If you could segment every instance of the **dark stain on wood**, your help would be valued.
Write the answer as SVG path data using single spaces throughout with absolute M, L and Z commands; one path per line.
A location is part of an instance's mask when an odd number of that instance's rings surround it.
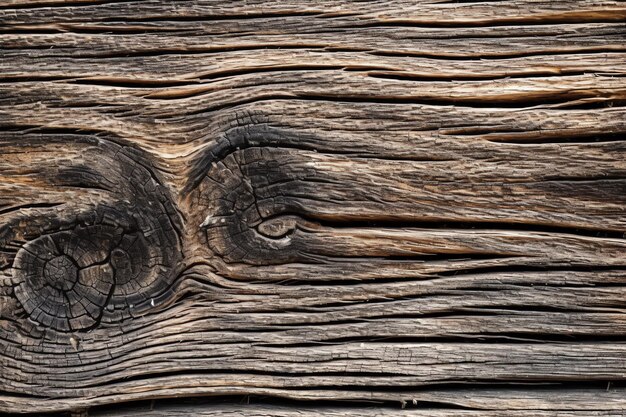
M 323 1 L 287 2 L 0 0 L 0 413 L 72 412 L 76 415 L 227 415 L 290 416 L 294 415 L 575 416 L 623 415 L 626 404 L 626 25 L 626 7 L 622 1 Z

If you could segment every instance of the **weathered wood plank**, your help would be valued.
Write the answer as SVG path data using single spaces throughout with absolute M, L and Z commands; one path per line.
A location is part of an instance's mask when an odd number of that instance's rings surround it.
M 576 390 L 562 395 L 562 391 L 546 389 L 539 391 L 519 391 L 459 390 L 452 400 L 447 393 L 434 391 L 418 393 L 408 393 L 403 409 L 394 410 L 392 414 L 403 416 L 476 416 L 480 415 L 495 416 L 505 415 L 509 416 L 548 415 L 572 416 L 581 415 L 620 416 L 623 411 L 623 393 L 608 394 L 598 389 L 591 397 L 588 391 Z M 330 406 L 316 407 L 310 406 L 296 409 L 271 405 L 243 404 L 226 404 L 218 405 L 205 403 L 201 404 L 140 406 L 123 411 L 96 413 L 96 417 L 133 415 L 137 416 L 186 415 L 211 416 L 215 415 L 278 416 L 306 416 L 310 415 L 335 416 L 349 415 L 360 416 L 381 416 L 380 408 L 362 407 Z M 460 407 L 455 409 L 444 409 L 446 405 Z
M 623 415 L 626 372 L 626 59 L 626 7 L 622 1 L 321 1 L 114 1 L 0 0 L 0 412 L 36 413 L 85 409 L 129 401 L 170 398 L 251 396 L 267 404 L 156 403 L 155 409 L 94 410 L 95 415 L 382 415 Z
M 405 399 L 398 408 L 388 414 L 403 416 L 476 416 L 480 415 L 497 416 L 553 416 L 622 416 L 624 401 L 623 390 L 586 390 L 574 389 L 567 391 L 544 388 L 536 390 L 512 390 L 458 389 L 453 397 L 447 391 L 431 391 L 405 392 L 401 394 Z M 190 402 L 174 405 L 157 401 L 146 405 L 139 405 L 115 410 L 90 412 L 89 415 L 105 417 L 135 415 L 139 416 L 184 415 L 256 415 L 260 416 L 323 415 L 354 415 L 358 416 L 385 415 L 385 410 L 380 408 L 388 398 L 396 398 L 392 393 L 372 392 L 367 406 L 351 406 L 349 401 L 354 395 L 349 391 L 325 391 L 319 390 L 303 394 L 310 401 L 317 401 L 341 396 L 347 400 L 342 405 L 313 407 L 315 403 L 308 402 L 305 406 L 296 408 L 272 405 L 252 404 L 249 396 L 237 405 L 227 403 L 215 404 L 210 400 Z M 272 394 L 271 389 L 264 394 Z

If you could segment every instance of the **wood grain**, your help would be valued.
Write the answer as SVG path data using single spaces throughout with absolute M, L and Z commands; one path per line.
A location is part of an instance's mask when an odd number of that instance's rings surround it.
M 594 416 L 623 415 L 626 404 L 626 7 L 623 1 L 578 0 L 466 1 L 192 1 L 0 0 L 0 413 L 88 412 L 94 415 L 265 415 Z M 114 404 L 156 400 L 152 406 Z

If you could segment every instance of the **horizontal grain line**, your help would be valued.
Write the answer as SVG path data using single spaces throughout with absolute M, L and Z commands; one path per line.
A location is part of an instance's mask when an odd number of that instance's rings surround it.
M 135 23 L 157 23 L 161 24 L 169 22 L 180 22 L 199 23 L 229 21 L 236 21 L 240 20 L 245 21 L 259 19 L 266 19 L 310 17 L 315 17 L 327 15 L 332 17 L 341 16 L 343 12 L 326 12 L 318 10 L 284 10 L 282 11 L 275 11 L 240 13 L 205 15 L 198 14 L 192 15 L 170 15 L 162 14 L 158 16 L 152 16 L 140 17 L 138 14 L 134 15 L 128 15 L 124 18 L 120 17 L 103 17 L 85 20 L 62 20 L 57 23 L 62 24 L 76 24 L 87 23 L 91 24 L 106 23 L 118 23 L 122 20 L 126 25 L 131 25 Z M 5 25 L 22 25 L 25 23 L 19 22 L 4 22 Z M 0 10 L 7 10 L 6 14 L 10 13 L 10 9 L 0 6 Z M 346 16 L 354 15 L 354 13 L 347 12 Z M 40 21 L 34 21 L 34 23 L 44 23 Z M 0 23 L 3 23 L 1 17 L 0 18 Z M 14 7 L 11 9 L 20 9 Z M 32 19 L 29 23 L 33 23 Z
M 3 209 L 0 205 L 0 216 L 9 213 L 16 211 L 32 209 L 43 208 L 53 208 L 64 204 L 66 203 L 29 203 L 27 204 L 12 206 Z
M 416 73 L 400 70 L 396 71 L 390 70 L 370 70 L 364 69 L 370 77 L 374 78 L 404 81 L 433 82 L 475 81 L 489 81 L 494 80 L 509 79 L 560 78 L 574 77 L 591 74 L 614 77 L 622 77 L 626 76 L 626 72 L 620 72 L 610 73 L 591 70 L 569 70 L 565 69 L 561 71 L 533 70 L 524 72 L 523 70 L 519 71 L 503 72 L 500 74 L 491 74 L 486 71 L 482 74 L 474 73 L 463 74 L 459 73 L 447 75 L 440 73 L 434 73 L 430 74 L 424 73 Z
M 282 322 L 276 326 L 289 329 L 309 326 L 370 324 L 376 322 L 419 319 L 423 320 L 452 319 L 466 319 L 471 321 L 478 318 L 485 319 L 496 319 L 502 316 L 515 317 L 522 319 L 535 318 L 540 314 L 547 315 L 551 313 L 562 315 L 599 314 L 625 316 L 625 309 L 617 302 L 613 305 L 588 305 L 582 306 L 571 305 L 556 307 L 546 306 L 545 302 L 536 304 L 520 304 L 508 298 L 498 303 L 484 304 L 487 299 L 481 305 L 479 300 L 476 306 L 461 305 L 457 306 L 449 305 L 425 312 L 385 312 L 379 311 L 369 314 L 370 310 L 376 308 L 394 308 L 394 304 L 404 305 L 411 302 L 421 306 L 420 300 L 427 306 L 430 298 L 443 299 L 450 296 L 451 302 L 458 301 L 462 302 L 464 295 L 460 293 L 455 294 L 451 293 L 431 297 L 427 295 L 402 298 L 395 300 L 362 301 L 343 304 L 335 308 L 322 306 L 298 309 L 290 308 L 286 310 L 285 314 L 296 312 L 303 313 L 307 321 L 297 322 Z M 496 296 L 499 291 L 508 296 L 513 297 L 511 290 L 503 289 L 498 291 L 494 291 L 488 296 Z M 349 318 L 345 317 L 334 319 L 333 314 L 350 313 Z M 484 289 L 476 289 L 467 293 L 475 293 L 484 292 Z M 326 313 L 330 318 L 320 317 L 321 313 Z M 255 317 L 253 312 L 250 317 Z M 621 292 L 615 295 L 622 295 Z
M 105 22 L 70 21 L 55 23 L 51 25 L 43 22 L 34 24 L 18 23 L 7 24 L 0 29 L 0 34 L 12 35 L 17 34 L 31 35 L 44 34 L 78 34 L 102 35 L 119 34 L 123 35 L 148 34 L 182 36 L 186 34 L 190 36 L 202 36 L 206 34 L 201 27 L 187 26 L 161 25 L 151 22 L 138 22 L 133 25 L 114 25 L 119 21 Z M 413 40 L 436 41 L 468 40 L 503 39 L 520 39 L 538 37 L 558 36 L 562 33 L 549 25 L 541 26 L 542 31 L 536 34 L 523 31 L 516 33 L 494 33 L 487 32 L 458 34 L 444 33 L 438 36 L 430 34 L 417 34 L 413 36 Z M 616 23 L 603 23 L 600 30 L 596 26 L 596 32 L 590 33 L 568 34 L 566 38 L 584 38 L 593 39 L 607 35 L 611 36 L 622 34 L 623 28 Z M 587 26 L 595 23 L 571 23 L 568 27 Z M 331 14 L 314 16 L 320 19 L 336 17 Z M 346 16 L 350 13 L 342 13 L 342 16 Z M 89 26 L 80 26 L 85 23 Z M 333 29 L 329 28 L 328 33 Z
M 440 130 L 441 134 L 449 136 L 479 136 L 483 139 L 490 142 L 508 144 L 569 144 L 574 143 L 589 144 L 619 142 L 626 141 L 626 128 L 619 130 L 604 131 L 600 128 L 594 128 L 584 131 L 577 129 L 566 128 L 544 129 L 534 131 L 530 130 L 501 130 L 485 127 L 461 126 L 459 127 L 452 127 Z
M 303 392 L 316 392 L 316 388 L 300 387 L 296 389 L 284 387 L 284 392 L 277 391 L 269 392 L 264 391 L 226 395 L 211 396 L 211 403 L 207 403 L 207 398 L 196 393 L 185 396 L 185 403 L 172 405 L 171 399 L 152 399 L 149 407 L 138 408 L 122 403 L 115 408 L 115 412 L 142 417 L 155 416 L 158 411 L 162 413 L 173 413 L 177 416 L 189 415 L 210 416 L 226 415 L 236 417 L 251 415 L 259 417 L 279 416 L 286 417 L 307 417 L 352 415 L 366 417 L 389 415 L 423 417 L 427 416 L 450 417 L 506 416 L 529 417 L 561 415 L 570 417 L 609 416 L 618 416 L 622 409 L 617 408 L 624 403 L 620 397 L 614 404 L 615 395 L 622 395 L 623 389 L 614 384 L 609 392 L 606 382 L 585 382 L 575 383 L 545 384 L 482 384 L 469 390 L 467 384 L 440 384 L 436 389 L 404 388 L 366 390 L 362 398 L 357 398 L 358 389 L 350 389 L 332 390 L 320 396 L 306 396 Z M 500 396 L 514 397 L 516 401 L 544 401 L 548 402 L 528 405 L 522 409 L 518 406 L 502 406 Z M 88 409 L 99 417 L 101 410 L 105 413 L 111 409 L 111 405 L 97 406 Z M 568 406 L 557 406 L 553 399 L 561 397 L 567 398 Z M 242 398 L 246 399 L 249 404 L 242 404 Z M 606 401 L 603 406 L 598 405 L 601 400 Z M 2 393 L 10 398 L 13 393 Z M 472 402 L 462 398 L 474 398 Z
M 80 0 L 73 2 L 71 0 L 67 1 L 59 0 L 51 0 L 47 1 L 40 1 L 32 3 L 21 4 L 17 3 L 17 4 L 0 5 L 0 10 L 24 10 L 39 9 L 51 7 L 58 9 L 64 9 L 76 7 L 85 7 L 103 5 L 110 5 L 124 3 L 136 3 L 137 0 L 94 0 L 88 1 L 84 0 Z
M 597 23 L 601 24 L 620 23 L 626 14 L 626 9 L 618 8 L 609 9 L 602 9 L 564 12 L 560 13 L 527 15 L 504 18 L 468 20 L 445 20 L 392 19 L 386 20 L 356 21 L 345 24 L 334 26 L 333 29 L 358 29 L 396 27 L 433 29 L 442 28 L 477 28 L 510 27 L 547 26 Z M 123 21 L 127 24 L 151 22 L 157 23 L 178 22 L 196 23 L 230 21 L 245 21 L 257 19 L 263 19 L 313 17 L 349 17 L 360 16 L 357 12 L 285 9 L 278 11 L 252 12 L 248 13 L 200 14 L 183 15 L 179 14 L 166 14 L 170 11 L 165 10 L 159 15 L 141 17 L 137 14 L 126 17 Z M 119 22 L 122 18 L 116 17 L 102 17 L 90 20 L 74 20 L 66 19 L 62 23 L 98 23 Z M 44 8 L 42 6 L 34 7 L 13 5 L 12 7 L 0 6 L 0 10 L 6 10 L 7 15 L 12 10 Z M 55 2 L 50 7 L 63 5 L 63 3 Z M 82 3 L 81 6 L 90 6 L 90 3 Z M 14 22 L 4 22 L 5 26 Z
M 579 266 L 547 265 L 543 266 L 531 265 L 496 265 L 486 266 L 480 264 L 473 266 L 463 265 L 455 269 L 441 270 L 434 272 L 426 272 L 418 276 L 395 276 L 391 278 L 376 276 L 368 278 L 349 278 L 341 279 L 337 278 L 322 280 L 287 278 L 275 281 L 278 285 L 291 287 L 304 285 L 313 287 L 336 286 L 356 286 L 383 283 L 387 284 L 411 282 L 418 282 L 430 279 L 471 276 L 486 276 L 504 274 L 516 274 L 550 272 L 586 272 L 591 273 L 600 271 L 605 272 L 619 272 L 626 271 L 626 266 L 607 265 L 601 266 Z M 319 264 L 315 266 L 326 266 L 341 265 L 348 268 L 353 267 L 354 262 L 326 257 L 327 264 Z M 406 265 L 411 263 L 403 261 L 393 261 L 396 265 Z M 379 264 L 383 266 L 389 266 L 389 261 Z M 289 262 L 281 265 L 288 266 Z M 302 261 L 297 264 L 303 265 Z
M 320 50 L 330 52 L 363 52 L 371 56 L 405 57 L 425 58 L 434 60 L 453 61 L 475 61 L 490 60 L 494 61 L 539 56 L 585 55 L 619 53 L 626 52 L 626 47 L 621 45 L 609 46 L 566 48 L 555 50 L 525 51 L 510 51 L 499 53 L 471 53 L 457 54 L 431 53 L 423 51 L 393 51 L 359 47 L 342 47 L 338 48 L 328 44 L 297 43 L 273 44 L 229 45 L 202 47 L 193 47 L 182 49 L 165 48 L 103 52 L 101 53 L 92 50 L 87 53 L 82 49 L 80 56 L 74 56 L 70 53 L 64 54 L 53 53 L 42 56 L 49 59 L 61 58 L 70 58 L 78 61 L 99 58 L 129 58 L 127 59 L 175 55 L 186 55 L 219 54 L 225 52 L 265 50 Z M 20 51 L 42 50 L 50 51 L 50 45 L 41 45 L 25 47 L 12 47 L 3 45 L 4 51 L 14 51 L 13 55 L 18 55 Z
M 371 335 L 359 336 L 349 336 L 338 338 L 321 339 L 317 341 L 303 342 L 295 341 L 255 343 L 257 346 L 274 348 L 283 347 L 292 348 L 334 345 L 340 345 L 344 343 L 362 343 L 366 345 L 370 343 L 400 344 L 407 343 L 434 343 L 495 344 L 506 343 L 506 344 L 589 343 L 626 342 L 626 331 L 620 335 L 610 335 L 606 336 L 599 333 L 582 334 L 570 333 L 543 333 L 528 331 L 506 331 L 500 332 L 494 331 L 487 333 L 456 333 L 448 335 L 400 336 Z M 301 327 L 306 328 L 306 323 Z
M 438 220 L 429 219 L 417 221 L 395 220 L 391 218 L 386 218 L 363 220 L 334 221 L 326 219 L 311 218 L 322 226 L 336 229 L 351 228 L 405 229 L 430 230 L 446 230 L 454 232 L 461 232 L 470 230 L 474 232 L 488 231 L 525 232 L 532 232 L 545 233 L 551 235 L 573 235 L 603 239 L 607 238 L 622 240 L 626 238 L 625 233 L 620 231 L 601 229 L 589 229 L 577 227 L 571 227 L 549 224 L 533 224 L 517 222 L 501 222 Z M 292 214 L 307 218 L 301 214 L 284 212 L 274 217 Z M 272 218 L 268 217 L 265 221 Z
M 508 52 L 493 54 L 495 53 L 461 54 L 455 55 L 449 54 L 447 55 L 412 51 L 408 50 L 404 51 L 393 51 L 371 50 L 366 53 L 375 56 L 402 57 L 416 57 L 445 60 L 457 61 L 490 60 L 507 60 L 519 58 L 539 56 L 555 56 L 575 54 L 580 54 L 617 53 L 626 51 L 626 47 L 622 46 L 615 46 L 611 47 L 604 46 L 600 47 L 579 47 L 576 49 L 566 49 L 534 51 L 524 51 Z
M 124 20 L 125 24 L 152 22 L 158 23 L 175 22 L 185 22 L 196 23 L 241 20 L 245 21 L 249 20 L 262 19 L 287 18 L 292 17 L 309 17 L 324 16 L 326 12 L 319 10 L 283 10 L 281 11 L 270 11 L 260 12 L 240 13 L 205 15 L 200 14 L 192 15 L 167 15 L 144 17 L 133 16 Z M 115 17 L 105 18 L 107 17 L 96 20 L 89 20 L 90 23 L 105 22 L 119 22 L 121 18 Z M 341 14 L 341 12 L 333 12 L 332 15 L 336 16 Z M 353 15 L 353 13 L 348 13 L 348 15 Z M 73 23 L 76 21 L 69 21 Z
M 391 27 L 435 29 L 440 28 L 456 28 L 460 29 L 467 28 L 521 27 L 536 26 L 545 26 L 566 25 L 586 23 L 617 23 L 622 21 L 626 15 L 626 9 L 620 7 L 619 9 L 572 12 L 566 12 L 558 14 L 532 15 L 511 17 L 507 18 L 475 20 L 420 20 L 398 19 L 383 20 L 339 26 L 351 29 L 384 28 Z
M 187 112 L 188 116 L 233 109 L 245 105 L 270 101 L 278 101 L 297 100 L 342 103 L 399 104 L 407 104 L 476 109 L 515 109 L 519 110 L 544 105 L 564 104 L 573 102 L 578 99 L 597 97 L 582 91 L 578 95 L 562 98 L 554 97 L 554 94 L 529 99 L 520 94 L 518 99 L 502 99 L 480 100 L 465 98 L 453 98 L 447 99 L 410 96 L 369 96 L 365 95 L 351 96 L 336 94 L 329 94 L 281 93 L 261 94 L 257 96 L 238 100 L 233 102 L 218 104 Z M 181 100 L 201 96 L 205 94 L 204 92 L 186 92 L 173 96 L 147 95 L 143 98 L 155 100 Z M 602 103 L 595 103 L 596 107 L 603 108 L 607 106 Z
M 241 416 L 250 414 L 267 417 L 272 415 L 310 417 L 319 416 L 321 408 L 342 415 L 358 412 L 364 416 L 372 417 L 385 414 L 410 415 L 417 417 L 434 415 L 447 417 L 465 415 L 469 417 L 509 415 L 519 417 L 552 416 L 558 413 L 572 417 L 588 417 L 592 415 L 618 416 L 621 409 L 623 390 L 618 383 L 609 384 L 612 390 L 607 390 L 607 381 L 588 381 L 540 383 L 524 382 L 517 384 L 480 383 L 481 389 L 497 391 L 497 393 L 483 393 L 475 388 L 470 391 L 467 383 L 433 384 L 428 391 L 418 387 L 399 386 L 388 389 L 381 387 L 367 388 L 350 387 L 332 388 L 320 391 L 320 387 L 284 387 L 279 388 L 249 387 L 244 389 L 221 387 L 200 391 L 184 386 L 176 390 L 176 397 L 201 404 L 172 406 L 171 400 L 156 394 L 157 389 L 120 395 L 114 403 L 134 401 L 150 400 L 149 410 L 142 413 L 141 409 L 123 404 L 117 404 L 115 413 L 124 412 L 141 417 L 154 416 L 154 412 L 174 410 L 181 415 L 192 415 L 203 411 L 207 416 L 228 415 Z M 50 412 L 76 410 L 75 400 L 61 398 L 42 400 L 45 395 L 15 393 L 10 391 L 0 391 L 7 405 L 0 407 L 0 411 L 12 412 L 17 409 L 33 412 Z M 80 405 L 86 405 L 97 414 L 111 410 L 110 398 L 103 396 L 82 400 Z M 511 390 L 516 401 L 526 399 L 536 401 L 522 410 L 505 406 L 494 400 L 503 395 L 512 396 L 506 392 Z M 553 399 L 566 395 L 569 405 L 556 407 Z M 465 406 L 468 401 L 460 398 L 479 398 L 477 409 Z M 252 404 L 242 405 L 241 398 L 252 400 Z M 208 394 L 217 405 L 206 404 Z M 404 414 L 400 413 L 400 407 L 408 409 Z M 240 374 L 240 380 L 246 379 L 246 374 Z M 600 399 L 605 401 L 602 406 L 598 405 Z M 457 404 L 469 414 L 459 410 Z
M 514 266 L 505 266 L 500 265 L 496 266 L 479 266 L 475 268 L 461 268 L 454 270 L 444 271 L 440 271 L 435 274 L 444 277 L 467 275 L 489 274 L 496 273 L 512 273 L 535 272 L 586 272 L 609 271 L 626 271 L 626 266 L 608 265 L 580 266 L 569 265 L 567 266 L 547 265 L 541 266 L 532 266 L 528 265 L 522 266 L 518 265 Z
M 164 34 L 168 35 L 172 34 L 176 36 L 193 36 L 196 31 L 192 29 L 186 28 L 163 27 L 147 26 L 140 27 L 136 26 L 75 26 L 68 24 L 55 24 L 53 28 L 48 25 L 42 25 L 41 27 L 31 26 L 23 26 L 19 25 L 0 28 L 0 35 L 35 35 L 48 34 L 53 35 L 57 34 L 92 35 L 136 35 L 155 34 L 159 35 Z M 36 46 L 32 49 L 38 49 Z
M 611 311 L 599 313 L 586 311 L 593 309 L 551 309 L 538 307 L 530 309 L 524 309 L 512 307 L 470 308 L 465 307 L 445 312 L 417 314 L 413 313 L 404 315 L 400 313 L 376 316 L 356 316 L 339 320 L 318 320 L 295 323 L 284 322 L 277 324 L 253 324 L 256 316 L 256 311 L 242 310 L 241 314 L 250 314 L 250 328 L 242 327 L 243 323 L 239 322 L 233 327 L 226 330 L 220 326 L 229 321 L 228 314 L 220 317 L 220 323 L 213 327 L 202 328 L 191 333 L 187 331 L 183 333 L 170 332 L 166 333 L 169 338 L 176 338 L 179 334 L 184 340 L 178 339 L 171 343 L 176 344 L 182 341 L 190 342 L 199 341 L 193 338 L 197 335 L 216 335 L 214 343 L 218 345 L 235 345 L 250 342 L 248 336 L 242 336 L 242 340 L 222 340 L 224 334 L 240 333 L 244 335 L 257 334 L 276 335 L 280 338 L 282 333 L 288 337 L 298 338 L 298 334 L 293 334 L 298 328 L 306 328 L 312 326 L 319 334 L 320 338 L 324 335 L 323 330 L 329 325 L 336 329 L 341 329 L 344 324 L 349 329 L 351 325 L 367 325 L 375 323 L 379 326 L 389 321 L 395 323 L 404 319 L 410 323 L 413 319 L 427 320 L 448 319 L 467 320 L 471 322 L 472 318 L 513 320 L 520 319 L 522 324 L 527 325 L 534 320 L 541 320 L 536 313 L 555 313 L 565 317 L 573 314 L 572 318 L 576 318 L 581 314 L 603 316 L 605 326 L 610 318 L 616 315 L 624 316 L 624 312 L 616 312 L 612 309 L 600 309 Z M 595 335 L 592 330 L 585 330 L 586 334 L 577 333 L 566 340 L 577 341 L 579 337 L 589 341 L 626 341 L 623 334 Z M 143 327 L 129 329 L 129 334 L 134 333 L 138 336 L 134 339 L 138 344 L 138 348 L 124 353 L 130 353 L 141 349 L 145 341 L 150 341 L 150 336 L 157 328 L 148 329 Z M 420 341 L 429 342 L 423 338 L 432 338 L 438 341 L 446 337 L 461 338 L 465 337 L 465 333 L 451 333 L 447 335 L 435 334 L 428 336 L 418 336 Z M 565 333 L 517 332 L 512 332 L 507 329 L 502 334 L 527 334 L 548 335 L 557 337 L 566 335 Z M 191 320 L 184 323 L 195 326 L 204 323 L 208 318 L 201 316 L 196 316 Z M 160 329 L 171 328 L 181 323 L 177 321 L 171 325 L 164 321 L 157 327 Z M 275 311 L 276 317 L 280 317 L 280 313 L 284 313 L 287 317 L 297 310 L 291 309 Z M 49 352 L 51 356 L 64 356 L 65 352 L 61 350 Z M 21 346 L 26 352 L 37 352 L 30 346 Z M 336 341 L 348 342 L 357 336 L 352 336 Z M 317 312 L 313 309 L 309 309 L 310 317 L 315 317 Z M 105 356 L 104 360 L 93 361 L 92 364 L 105 362 L 109 359 Z M 8 343 L 18 343 L 10 339 L 1 338 Z M 470 333 L 489 335 L 493 333 Z M 538 339 L 535 343 L 546 343 Z M 367 305 L 364 301 L 358 305 Z M 102 348 L 96 351 L 102 351 L 107 350 Z M 403 336 L 404 339 L 413 336 Z M 425 332 L 432 331 L 425 328 Z M 456 324 L 457 328 L 462 324 Z M 520 313 L 530 313 L 526 315 Z M 370 341 L 376 343 L 379 341 Z
M 382 66 L 362 65 L 316 65 L 295 64 L 260 67 L 253 67 L 214 71 L 188 79 L 127 78 L 118 77 L 94 76 L 87 77 L 77 76 L 8 75 L 0 76 L 0 83 L 7 84 L 41 82 L 64 82 L 70 84 L 140 89 L 174 87 L 197 86 L 206 85 L 203 80 L 216 80 L 245 75 L 268 73 L 306 72 L 313 71 L 333 71 L 358 72 L 374 78 L 404 81 L 429 82 L 478 81 L 492 81 L 504 79 L 564 78 L 595 74 L 608 77 L 626 77 L 626 72 L 607 73 L 594 70 L 565 70 L 561 72 L 541 71 L 532 72 L 515 71 L 498 74 L 457 73 L 447 75 L 443 73 L 414 73 L 410 71 L 396 70 Z
M 400 379 L 405 387 L 431 387 L 452 382 L 489 383 L 561 382 L 603 381 L 607 378 L 598 373 L 591 373 L 592 365 L 587 365 L 585 375 L 575 375 L 573 370 L 559 374 L 548 374 L 549 370 L 531 370 L 532 379 L 528 379 L 526 373 L 534 366 L 542 364 L 541 359 L 536 362 L 509 364 L 517 367 L 517 374 L 505 374 L 503 370 L 492 376 L 472 376 L 463 372 L 452 379 L 440 375 L 430 380 L 419 369 L 426 367 L 466 365 L 471 366 L 503 366 L 508 364 L 502 357 L 492 360 L 476 358 L 463 359 L 464 355 L 460 355 L 459 360 L 445 360 L 423 363 L 409 364 L 409 358 L 405 358 L 408 370 L 399 369 L 391 371 L 392 360 L 388 358 L 382 361 L 389 370 L 373 371 L 371 365 L 375 364 L 375 359 L 369 357 L 343 359 L 338 356 L 334 358 L 304 360 L 298 357 L 291 359 L 287 356 L 275 356 L 270 362 L 278 366 L 266 369 L 243 368 L 243 363 L 234 366 L 221 368 L 217 365 L 201 366 L 195 365 L 193 361 L 180 362 L 175 366 L 171 366 L 168 371 L 157 369 L 150 371 L 149 362 L 141 366 L 135 365 L 123 371 L 103 373 L 89 380 L 84 371 L 72 372 L 67 371 L 57 374 L 46 373 L 47 382 L 68 383 L 68 377 L 72 377 L 72 382 L 80 385 L 83 389 L 110 385 L 121 382 L 148 381 L 157 378 L 182 376 L 205 375 L 213 378 L 217 375 L 238 375 L 244 372 L 251 375 L 261 375 L 291 378 L 322 377 L 334 377 L 339 376 L 369 378 L 370 382 L 364 381 L 358 385 L 343 382 L 340 386 L 356 387 L 360 389 L 383 388 L 378 384 L 370 384 L 378 380 L 389 385 L 389 379 Z M 603 372 L 619 380 L 621 373 L 621 366 L 617 364 Z M 332 382 L 315 381 L 314 385 L 309 381 L 309 388 L 319 388 L 325 386 L 334 386 Z M 518 347 L 524 343 L 502 343 L 502 349 Z M 346 366 L 337 366 L 326 368 L 321 364 L 334 364 L 344 362 Z M 368 364 L 370 370 L 359 370 L 361 361 Z M 556 353 L 545 355 L 545 359 L 555 360 Z M 607 364 L 610 358 L 601 358 L 602 363 Z M 575 355 L 570 361 L 574 362 L 581 359 Z M 480 345 L 480 343 L 463 343 L 462 345 Z M 355 365 L 354 370 L 346 370 L 351 364 Z M 554 343 L 558 346 L 568 346 L 562 343 Z M 314 369 L 319 363 L 321 370 Z M 586 346 L 588 350 L 595 346 Z
M 153 49 L 144 49 L 137 51 L 126 51 L 103 53 L 96 53 L 86 54 L 82 50 L 80 56 L 74 56 L 66 54 L 50 54 L 44 56 L 47 58 L 70 58 L 78 60 L 87 60 L 95 58 L 138 58 L 168 55 L 187 55 L 210 54 L 219 54 L 224 52 L 241 51 L 270 50 L 278 49 L 282 50 L 297 49 L 327 49 L 326 45 L 299 43 L 288 43 L 284 44 L 253 44 L 236 46 L 221 45 L 223 46 L 194 47 L 182 49 L 165 48 Z M 50 50 L 50 46 L 46 45 L 27 47 L 12 48 L 3 45 L 4 50 L 18 51 L 25 50 Z M 365 51 L 368 49 L 360 48 L 355 48 L 354 51 Z

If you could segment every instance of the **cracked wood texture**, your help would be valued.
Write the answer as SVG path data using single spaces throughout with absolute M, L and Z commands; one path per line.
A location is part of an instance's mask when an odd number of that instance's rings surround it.
M 251 0 L 245 1 L 0 0 L 0 413 L 86 413 L 105 416 L 247 415 L 272 416 L 404 415 L 409 416 L 624 416 L 626 397 L 626 2 L 590 0 L 446 1 Z

